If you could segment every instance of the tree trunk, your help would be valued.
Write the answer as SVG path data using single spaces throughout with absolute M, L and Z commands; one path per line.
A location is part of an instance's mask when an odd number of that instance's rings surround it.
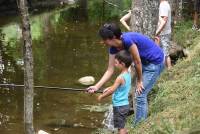
M 139 32 L 145 35 L 147 35 L 152 38 L 153 38 L 155 34 L 158 21 L 159 5 L 159 0 L 133 0 L 132 3 L 132 8 L 131 25 L 131 30 L 135 32 Z M 135 85 L 136 79 L 133 79 L 133 84 L 132 88 L 133 92 L 132 91 L 133 105 L 133 109 L 135 112 Z
M 152 37 L 156 34 L 155 33 L 158 21 L 159 4 L 159 0 L 133 0 L 132 5 L 132 11 L 133 11 L 131 19 L 131 27 L 132 31 L 139 32 L 149 36 Z
M 178 19 L 182 19 L 182 13 L 183 5 L 183 1 L 181 0 L 178 2 Z
M 22 31 L 24 46 L 24 59 L 25 65 L 24 63 L 25 68 L 24 75 L 24 113 L 25 133 L 28 134 L 34 134 L 33 123 L 33 93 L 34 95 L 33 86 L 33 65 L 32 46 L 32 42 L 30 30 L 29 16 L 28 12 L 27 1 L 25 0 L 19 0 L 18 3 L 19 8 L 22 22 Z
M 84 20 L 82 21 L 87 20 L 88 20 L 88 0 L 80 0 L 82 1 L 78 1 L 79 8 L 78 9 L 78 16 L 79 18 L 77 19 Z
M 176 24 L 176 22 L 181 20 L 182 18 L 182 0 L 168 0 L 170 4 L 171 8 L 172 16 L 172 30 L 175 22 Z

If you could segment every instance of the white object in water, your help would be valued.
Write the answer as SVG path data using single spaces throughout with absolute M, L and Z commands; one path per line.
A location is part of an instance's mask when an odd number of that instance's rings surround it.
M 105 114 L 105 118 L 102 123 L 106 129 L 107 129 L 113 132 L 115 131 L 114 125 L 113 112 L 113 107 L 114 106 L 110 105 L 108 110 Z
M 86 76 L 81 78 L 77 81 L 80 83 L 84 85 L 88 85 L 86 86 L 94 84 L 95 80 L 93 76 Z
M 38 134 L 50 134 L 42 130 L 40 130 L 39 129 Z

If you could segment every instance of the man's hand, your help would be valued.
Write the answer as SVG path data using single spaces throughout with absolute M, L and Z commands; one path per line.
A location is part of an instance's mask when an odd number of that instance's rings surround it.
M 137 82 L 136 92 L 140 95 L 141 94 L 143 89 L 144 89 L 143 84 L 143 82 Z
M 87 92 L 89 93 L 93 93 L 99 89 L 95 86 L 91 86 L 87 88 Z

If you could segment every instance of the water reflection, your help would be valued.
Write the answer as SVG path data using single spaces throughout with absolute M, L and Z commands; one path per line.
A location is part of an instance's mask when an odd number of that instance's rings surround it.
M 59 18 L 57 14 L 44 14 L 40 16 L 33 17 L 32 25 L 34 64 L 34 71 L 35 85 L 41 85 L 85 88 L 77 83 L 78 78 L 87 75 L 92 75 L 98 79 L 105 67 L 105 63 L 107 58 L 106 50 L 99 42 L 96 33 L 98 25 L 92 25 L 86 22 L 73 23 L 69 22 L 56 23 Z M 95 105 L 95 95 L 91 96 L 84 93 L 75 93 L 56 90 L 57 91 L 51 91 L 47 89 L 35 89 L 34 118 L 34 125 L 36 130 L 43 129 L 49 132 L 64 133 L 79 133 L 84 131 L 85 134 L 88 134 L 96 128 L 101 126 L 101 122 L 103 117 L 103 113 L 93 112 L 81 109 L 82 106 L 87 105 Z M 0 132 L 5 134 L 18 133 L 23 133 L 23 89 L 17 88 L 15 89 L 2 89 L 0 106 L 2 117 L 2 124 L 0 127 Z M 3 29 L 3 31 L 13 31 L 9 28 L 17 30 L 12 32 L 7 32 L 6 38 L 4 39 L 4 43 L 8 42 L 12 39 L 12 43 L 8 44 L 7 48 L 5 52 L 4 63 L 6 63 L 6 71 L 4 71 L 6 79 L 5 83 L 12 83 L 23 84 L 23 67 L 21 39 L 18 24 L 14 23 Z M 55 21 L 51 21 L 53 17 Z M 9 58 L 5 56 L 10 56 Z
M 107 51 L 103 45 L 99 43 L 99 39 L 97 33 L 99 27 L 101 23 L 102 17 L 111 16 L 116 16 L 117 13 L 111 12 L 112 8 L 106 9 L 107 5 L 103 5 L 101 1 L 91 1 L 83 0 L 80 7 L 73 7 L 56 11 L 45 13 L 31 17 L 31 24 L 33 44 L 34 66 L 34 81 L 35 85 L 55 86 L 65 87 L 86 88 L 78 84 L 77 80 L 81 77 L 88 75 L 93 75 L 97 81 L 104 71 L 107 63 Z M 103 111 L 96 110 L 90 111 L 96 103 L 96 95 L 90 95 L 83 93 L 72 92 L 57 90 L 39 89 L 35 89 L 34 116 L 34 126 L 36 130 L 42 129 L 52 133 L 56 133 L 60 134 L 67 133 L 71 134 L 78 133 L 86 134 L 90 133 L 100 126 L 103 119 Z M 10 83 L 23 84 L 23 58 L 22 54 L 21 29 L 17 20 L 1 27 L 0 52 L 0 73 L 0 83 Z M 1 88 L 0 93 L 0 133 L 7 134 L 19 134 L 23 133 L 23 89 L 19 88 L 11 89 Z M 105 9 L 102 13 L 102 5 Z M 98 106 L 103 108 L 104 104 Z M 101 6 L 97 4 L 101 2 Z

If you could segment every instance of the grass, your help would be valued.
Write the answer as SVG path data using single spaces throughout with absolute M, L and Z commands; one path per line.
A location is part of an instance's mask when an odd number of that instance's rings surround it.
M 181 21 L 183 22 L 179 22 L 174 26 L 173 31 L 173 39 L 180 45 L 184 47 L 188 47 L 193 44 L 193 40 L 199 35 L 197 31 L 193 31 L 192 28 L 192 23 L 194 22 L 190 21 L 186 21 L 188 22 Z
M 182 22 L 177 24 L 175 28 L 173 37 L 177 42 L 183 46 L 188 48 L 190 52 L 190 56 L 188 58 L 180 60 L 177 63 L 170 71 L 165 71 L 162 75 L 154 89 L 153 93 L 150 94 L 149 114 L 148 119 L 140 124 L 136 128 L 131 128 L 132 124 L 132 116 L 128 120 L 127 127 L 130 134 L 196 134 L 200 133 L 200 40 L 200 33 L 192 31 L 191 28 L 192 25 L 191 22 Z

